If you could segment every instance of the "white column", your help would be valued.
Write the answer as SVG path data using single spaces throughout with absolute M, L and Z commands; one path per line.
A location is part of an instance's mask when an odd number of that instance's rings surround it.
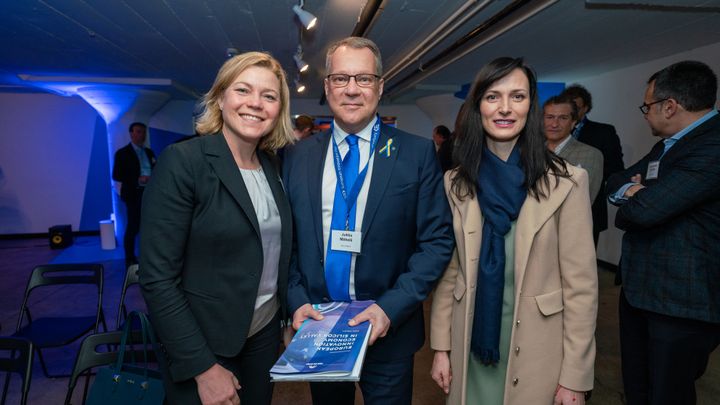
M 433 95 L 417 99 L 416 104 L 431 120 L 433 124 L 433 128 L 439 125 L 444 125 L 452 131 L 454 130 L 455 120 L 461 106 L 464 101 L 449 93 L 447 94 Z
M 170 95 L 164 92 L 120 86 L 106 85 L 95 85 L 77 88 L 77 93 L 103 117 L 107 126 L 109 160 L 111 174 L 114 161 L 114 155 L 117 150 L 130 142 L 128 126 L 133 122 L 144 122 L 147 126 L 151 118 L 170 99 Z M 124 232 L 126 221 L 125 207 L 118 194 L 119 189 L 113 184 L 112 203 L 116 221 L 116 235 L 121 242 Z M 151 140 L 148 136 L 147 145 L 151 146 Z

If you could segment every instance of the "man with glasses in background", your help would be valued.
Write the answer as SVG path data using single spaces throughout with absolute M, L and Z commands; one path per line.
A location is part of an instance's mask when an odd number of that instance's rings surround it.
M 449 207 L 442 185 L 442 176 L 432 141 L 383 125 L 376 111 L 384 86 L 380 53 L 374 42 L 364 38 L 350 37 L 331 45 L 327 53 L 326 64 L 325 93 L 334 118 L 330 131 L 310 138 L 287 150 L 284 165 L 284 183 L 293 212 L 296 238 L 289 278 L 288 304 L 295 330 L 308 318 L 320 319 L 320 314 L 310 305 L 332 301 L 375 300 L 374 304 L 355 317 L 350 323 L 371 322 L 370 343 L 359 384 L 366 404 L 390 403 L 409 404 L 412 399 L 412 375 L 414 354 L 424 343 L 424 326 L 422 304 L 449 262 L 454 245 Z M 310 383 L 314 404 L 353 404 L 355 396 L 355 383 Z M 340 233 L 351 236 L 349 241 L 340 239 Z
M 620 296 L 619 312 L 623 379 L 627 404 L 696 404 L 695 382 L 704 372 L 710 355 L 720 342 L 720 176 L 720 119 L 716 108 L 717 76 L 702 62 L 683 61 L 664 68 L 650 77 L 640 110 L 647 121 L 653 135 L 662 138 L 645 157 L 629 168 L 610 177 L 607 189 L 611 191 L 610 201 L 619 207 L 616 217 L 616 226 L 624 231 L 620 268 L 623 284 Z

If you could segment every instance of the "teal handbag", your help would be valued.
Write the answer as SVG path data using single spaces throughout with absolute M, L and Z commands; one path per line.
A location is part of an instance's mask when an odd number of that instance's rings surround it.
M 163 404 L 165 394 L 160 370 L 149 368 L 148 351 L 155 351 L 157 359 L 159 355 L 155 349 L 157 346 L 151 324 L 144 313 L 137 311 L 133 311 L 127 316 L 118 352 L 118 358 L 114 365 L 99 369 L 89 393 L 86 403 L 88 405 L 115 405 L 146 404 L 159 405 Z M 144 365 L 137 364 L 133 356 L 130 364 L 124 364 L 126 345 L 130 336 L 134 318 L 138 318 L 141 328 L 143 360 Z

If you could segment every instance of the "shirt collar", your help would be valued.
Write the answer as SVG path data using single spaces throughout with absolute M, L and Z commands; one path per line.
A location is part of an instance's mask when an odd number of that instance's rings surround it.
M 559 154 L 571 140 L 573 137 L 569 135 L 569 136 L 566 137 L 566 139 L 556 146 L 555 150 L 554 151 L 555 154 Z
M 679 140 L 683 137 L 688 133 L 696 128 L 708 120 L 717 115 L 718 115 L 718 111 L 713 109 L 709 112 L 700 118 L 671 137 L 669 138 L 675 140 L 670 142 L 673 143 Z
M 362 130 L 355 134 L 359 138 L 364 140 L 369 143 L 371 140 L 372 132 L 372 128 L 378 118 L 374 117 Z M 349 133 L 345 131 L 334 121 L 333 127 L 334 129 L 333 135 L 338 145 L 343 142 Z

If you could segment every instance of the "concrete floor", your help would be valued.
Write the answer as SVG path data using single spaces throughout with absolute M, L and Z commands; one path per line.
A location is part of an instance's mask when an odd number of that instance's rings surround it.
M 0 335 L 11 334 L 14 330 L 23 293 L 29 275 L 35 265 L 77 257 L 58 250 L 51 250 L 44 239 L 25 240 L 0 240 Z M 596 336 L 597 340 L 597 353 L 595 375 L 595 389 L 590 403 L 605 405 L 625 404 L 620 373 L 619 339 L 617 329 L 617 301 L 619 288 L 613 285 L 614 273 L 600 269 L 600 301 Z M 94 259 L 88 260 L 102 263 L 105 267 L 105 278 L 104 311 L 109 327 L 114 328 L 124 271 L 120 253 L 114 255 L 103 252 Z M 413 404 L 424 405 L 444 404 L 444 395 L 429 376 L 433 354 L 426 343 L 422 350 L 416 355 L 415 364 Z M 68 378 L 49 379 L 44 376 L 36 359 L 29 399 L 29 404 L 61 404 L 67 390 Z M 706 373 L 697 383 L 698 405 L 720 404 L 720 350 L 716 350 L 712 357 Z M 275 387 L 273 404 L 305 405 L 311 403 L 308 386 L 304 383 L 278 383 Z M 73 364 L 79 342 L 62 349 L 48 350 L 51 372 L 69 372 Z M 51 299 L 35 303 L 39 310 L 54 310 L 62 304 L 81 305 L 75 292 L 61 290 L 52 294 Z M 75 246 L 92 253 L 93 249 L 99 252 L 99 238 L 79 238 Z M 19 404 L 19 377 L 13 376 L 7 404 Z M 143 308 L 142 299 L 136 289 L 130 291 L 126 301 L 132 309 Z M 73 403 L 80 404 L 81 392 L 80 386 L 75 392 Z M 363 404 L 359 393 L 355 404 Z M 425 308 L 429 309 L 429 302 L 425 302 Z M 5 376 L 0 372 L 1 383 Z

